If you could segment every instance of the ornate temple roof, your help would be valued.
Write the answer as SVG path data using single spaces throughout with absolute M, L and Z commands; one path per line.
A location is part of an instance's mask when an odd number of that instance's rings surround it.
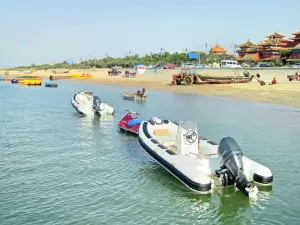
M 238 61 L 255 61 L 260 59 L 258 53 L 253 53 L 255 54 L 247 54 L 240 58 L 237 58 Z
M 255 47 L 251 48 L 249 48 L 245 51 L 248 52 L 256 52 L 257 50 L 257 48 Z
M 255 47 L 256 45 L 248 39 L 249 40 L 244 43 L 240 45 L 237 45 L 237 47 L 241 48 L 245 47 L 250 48 L 251 47 Z
M 298 31 L 291 34 L 296 35 L 298 35 L 296 36 L 300 35 L 300 31 Z
M 218 44 L 217 44 L 213 47 L 212 47 L 210 51 L 214 53 L 226 53 L 227 51 L 222 47 Z
M 289 39 L 291 38 L 285 37 L 279 40 L 282 42 L 293 42 L 293 40 Z
M 300 50 L 300 43 L 296 45 L 293 49 L 298 50 Z
M 282 34 L 281 34 L 276 31 L 275 33 L 274 31 L 274 33 L 267 36 L 267 38 L 269 38 L 273 39 L 278 38 L 280 39 L 286 36 Z
M 280 42 L 280 40 L 277 40 L 277 41 L 273 39 L 267 39 L 263 40 L 260 44 L 257 45 L 276 45 L 277 43 L 277 46 Z

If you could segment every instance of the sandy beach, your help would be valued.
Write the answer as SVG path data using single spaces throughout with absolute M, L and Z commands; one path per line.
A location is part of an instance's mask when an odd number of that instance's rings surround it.
M 90 73 L 96 78 L 88 80 L 78 80 L 80 81 L 124 86 L 144 87 L 148 89 L 171 91 L 182 93 L 190 93 L 197 94 L 221 96 L 258 102 L 262 102 L 280 104 L 289 106 L 300 107 L 300 82 L 293 81 L 289 82 L 286 76 L 296 73 L 298 69 L 272 68 L 266 69 L 254 69 L 249 71 L 253 74 L 259 73 L 262 80 L 269 84 L 274 77 L 278 80 L 276 85 L 270 85 L 260 86 L 258 82 L 254 79 L 249 83 L 243 84 L 229 84 L 207 85 L 197 85 L 187 86 L 183 85 L 175 86 L 170 86 L 172 75 L 178 73 L 181 69 L 167 70 L 158 70 L 155 74 L 154 70 L 148 70 L 146 74 L 138 74 L 136 78 L 126 78 L 119 76 L 109 76 L 107 72 L 110 69 L 97 69 L 93 71 L 87 70 L 70 70 L 69 73 Z M 55 75 L 49 71 L 32 71 L 32 73 L 25 71 L 9 70 L 9 76 L 5 75 L 6 70 L 0 70 L 0 74 L 3 78 L 8 77 L 15 77 L 27 75 L 34 76 L 39 76 L 48 79 L 50 75 Z M 197 72 L 204 75 L 227 76 L 237 75 L 238 73 L 242 74 L 244 70 L 226 69 L 215 68 L 211 69 L 199 69 Z M 57 70 L 58 75 L 67 75 L 65 74 L 59 74 L 60 70 Z M 126 87 L 121 89 L 126 91 Z

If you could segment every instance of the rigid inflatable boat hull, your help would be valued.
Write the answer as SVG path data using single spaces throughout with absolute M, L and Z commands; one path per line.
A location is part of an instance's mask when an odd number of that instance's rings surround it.
M 97 100 L 94 99 L 100 99 L 96 96 L 91 96 L 91 98 L 95 100 L 92 100 L 90 99 L 87 101 L 88 98 L 80 93 L 76 93 L 71 100 L 71 104 L 73 107 L 80 115 L 85 116 L 95 116 L 114 115 L 115 111 L 115 109 L 109 105 L 103 102 L 100 102 L 100 104 L 96 102 L 97 103 L 93 102 Z M 76 98 L 78 96 L 77 95 L 84 99 L 85 104 L 78 102 Z M 97 111 L 96 108 L 93 107 L 97 107 Z
M 146 121 L 140 124 L 138 135 L 138 140 L 140 144 L 148 154 L 158 162 L 162 166 L 190 189 L 199 193 L 206 193 L 210 192 L 212 188 L 228 185 L 234 185 L 232 184 L 226 184 L 222 183 L 221 178 L 218 178 L 215 171 L 220 169 L 220 160 L 217 153 L 218 149 L 218 144 L 205 138 L 198 136 L 197 141 L 197 153 L 186 154 L 181 154 L 178 147 L 175 151 L 171 149 L 172 144 L 167 146 L 165 143 L 170 143 L 177 140 L 179 136 L 177 134 L 177 139 L 176 139 L 175 135 L 163 138 L 155 135 L 153 126 L 159 130 L 160 126 L 149 122 L 151 121 Z M 250 182 L 254 182 L 262 186 L 270 186 L 273 180 L 273 176 L 270 169 L 244 156 L 242 156 L 243 171 L 246 177 Z M 179 125 L 168 120 L 164 120 L 162 126 L 166 127 L 170 130 L 179 130 Z
M 150 156 L 151 156 L 161 165 L 179 180 L 186 186 L 190 189 L 196 192 L 206 194 L 211 190 L 211 182 L 209 178 L 205 174 L 201 173 L 195 174 L 197 173 L 191 173 L 187 174 L 182 171 L 186 170 L 182 166 L 182 158 L 177 158 L 174 160 L 168 156 L 178 155 L 159 142 L 148 132 L 148 125 L 150 126 L 149 122 L 144 122 L 140 125 L 139 132 L 139 136 L 138 140 L 141 145 Z M 164 123 L 168 124 L 172 122 L 165 119 Z M 187 170 L 191 172 L 191 168 L 187 168 Z
M 138 137 L 138 140 L 141 145 L 149 155 L 153 157 L 156 161 L 158 163 L 176 178 L 188 188 L 192 191 L 196 192 L 200 194 L 206 194 L 210 193 L 211 187 L 211 183 L 207 184 L 196 183 L 188 178 L 178 170 L 170 163 L 165 160 L 164 160 L 151 149 L 142 141 L 140 137 Z

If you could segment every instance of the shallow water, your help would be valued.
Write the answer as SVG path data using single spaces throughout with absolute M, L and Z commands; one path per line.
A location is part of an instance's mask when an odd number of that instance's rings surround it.
M 0 150 L 0 224 L 148 224 L 299 224 L 299 164 L 299 153 L 298 142 L 300 134 L 300 114 L 298 109 L 273 105 L 244 102 L 222 98 L 154 91 L 148 91 L 149 102 L 139 104 L 121 99 L 121 91 L 126 87 L 120 87 L 59 81 L 59 88 L 55 89 L 40 87 L 22 87 L 18 84 L 0 82 Z M 252 202 L 239 192 L 223 189 L 223 193 L 219 193 L 203 196 L 192 193 L 184 186 L 150 158 L 141 147 L 134 136 L 129 136 L 118 132 L 116 125 L 125 109 L 138 111 L 143 119 L 156 116 L 173 120 L 198 120 L 198 128 L 202 135 L 216 141 L 225 136 L 233 136 L 248 157 L 267 166 L 272 170 L 274 177 L 273 188 L 260 190 L 258 201 Z M 102 99 L 116 108 L 117 112 L 113 119 L 100 121 L 78 116 L 70 104 L 71 96 L 80 90 L 93 91 Z

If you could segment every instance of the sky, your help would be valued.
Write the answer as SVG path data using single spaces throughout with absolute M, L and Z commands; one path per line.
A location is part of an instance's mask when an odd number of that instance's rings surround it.
M 256 43 L 264 39 L 266 35 L 277 31 L 291 37 L 293 32 L 300 30 L 300 21 L 299 16 L 300 0 L 281 1 L 283 0 L 253 0 L 249 1 L 231 0 L 226 1 L 220 0 L 211 0 L 207 1 L 197 0 L 130 0 L 73 0 L 2 0 L 0 4 L 0 51 L 0 67 L 4 67 L 61 62 L 65 60 L 82 60 L 92 57 L 103 57 L 107 54 L 113 57 L 121 57 L 130 51 L 140 55 L 152 52 L 157 53 L 161 47 L 170 52 L 182 52 L 186 48 L 193 50 L 205 50 L 205 43 L 212 46 L 218 43 L 232 53 L 234 44 L 241 44 L 249 39 Z

